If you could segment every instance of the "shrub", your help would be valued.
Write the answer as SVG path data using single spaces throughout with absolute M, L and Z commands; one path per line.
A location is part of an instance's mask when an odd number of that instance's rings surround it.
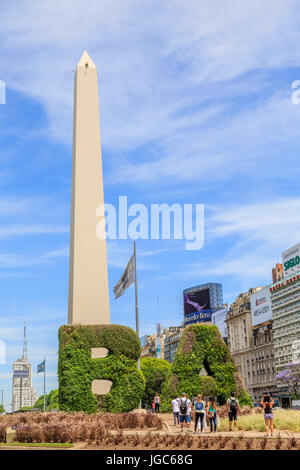
M 58 365 L 59 387 L 59 399 L 60 409 L 67 411 L 84 411 L 88 413 L 94 413 L 100 410 L 114 412 L 122 412 L 129 411 L 137 407 L 143 394 L 145 385 L 143 375 L 137 368 L 137 360 L 140 356 L 141 348 L 139 338 L 133 330 L 127 327 L 116 325 L 85 325 L 73 326 L 67 325 L 59 328 L 59 361 Z M 114 382 L 109 393 L 103 396 L 97 396 L 92 393 L 91 384 L 94 379 L 106 379 Z M 100 359 L 91 359 L 91 350 L 95 347 L 103 347 L 109 350 L 108 356 Z
M 26 418 L 26 422 L 24 423 L 22 414 L 16 414 L 3 417 L 0 427 L 0 440 L 4 441 L 6 427 L 13 426 L 16 428 L 18 442 L 70 442 L 87 441 L 88 443 L 95 442 L 101 442 L 105 439 L 111 440 L 112 443 L 116 443 L 116 440 L 121 442 L 121 438 L 123 435 L 123 429 L 136 429 L 144 426 L 158 429 L 162 429 L 162 422 L 159 416 L 150 414 L 148 415 L 138 415 L 133 413 L 115 414 L 109 414 L 99 413 L 90 415 L 85 413 L 68 413 L 61 412 L 57 413 L 30 413 Z M 110 435 L 107 430 L 114 431 L 118 431 L 114 437 Z
M 268 439 L 265 435 L 260 441 L 260 448 L 263 450 L 265 450 L 267 446 L 268 440 Z
M 207 396 L 212 395 L 217 397 L 220 404 L 224 404 L 230 395 L 231 390 L 235 390 L 235 394 L 239 400 L 241 405 L 247 405 L 252 406 L 252 402 L 244 387 L 232 357 L 228 348 L 222 338 L 216 325 L 206 325 L 196 324 L 190 326 L 185 329 L 182 335 L 175 358 L 163 388 L 162 399 L 162 407 L 163 411 L 170 411 L 170 402 L 175 395 L 180 396 L 183 391 L 191 398 L 199 393 Z M 209 376 L 200 376 L 200 371 L 204 367 Z
M 148 357 L 150 358 L 141 358 L 141 369 L 143 373 L 145 380 L 145 391 L 143 397 L 143 402 L 150 406 L 154 397 L 155 393 L 158 392 L 161 396 L 163 386 L 168 374 L 171 367 L 171 364 L 167 361 L 161 359 Z
M 6 438 L 6 426 L 4 425 L 0 425 L 0 442 L 5 442 Z
M 59 393 L 58 389 L 56 389 L 49 392 L 50 393 L 46 395 L 46 409 L 49 410 L 55 409 L 59 410 Z M 35 403 L 33 407 L 34 408 L 38 409 L 43 410 L 44 404 L 44 397 L 42 394 Z

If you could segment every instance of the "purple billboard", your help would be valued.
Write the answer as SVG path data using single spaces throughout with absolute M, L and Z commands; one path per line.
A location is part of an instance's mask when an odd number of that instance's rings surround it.
M 210 304 L 209 289 L 204 289 L 199 291 L 188 293 L 184 293 L 184 315 L 186 316 L 193 313 L 199 313 L 201 312 L 210 310 Z

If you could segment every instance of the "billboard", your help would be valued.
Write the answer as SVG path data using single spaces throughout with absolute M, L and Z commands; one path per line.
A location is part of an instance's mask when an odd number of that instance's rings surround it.
M 184 314 L 185 316 L 192 313 L 207 311 L 211 309 L 210 304 L 209 288 L 201 290 L 192 292 L 184 292 Z
M 193 323 L 206 322 L 211 322 L 212 316 L 212 310 L 203 310 L 203 311 L 191 313 L 185 315 L 185 325 L 188 325 Z
M 298 244 L 283 252 L 282 255 L 282 261 L 284 272 L 284 277 L 286 277 L 300 271 L 300 243 L 298 243 Z
M 252 326 L 268 321 L 272 318 L 271 300 L 269 287 L 266 287 L 251 295 L 250 298 L 251 314 Z
M 227 333 L 226 322 L 225 322 L 228 311 L 228 309 L 226 308 L 224 308 L 217 311 L 212 314 L 212 323 L 216 325 L 217 325 L 222 337 L 225 338 L 227 337 Z

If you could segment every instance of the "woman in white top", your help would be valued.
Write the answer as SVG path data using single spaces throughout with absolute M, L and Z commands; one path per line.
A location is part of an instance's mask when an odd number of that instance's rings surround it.
M 179 405 L 179 398 L 174 398 L 171 403 L 173 415 L 174 421 L 174 426 L 176 426 L 176 421 L 178 425 L 179 423 L 179 414 L 180 410 Z

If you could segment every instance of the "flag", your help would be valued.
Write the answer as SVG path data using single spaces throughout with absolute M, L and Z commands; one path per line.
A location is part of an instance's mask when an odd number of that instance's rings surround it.
M 45 370 L 45 359 L 43 362 L 37 365 L 37 373 L 44 372 Z
M 135 272 L 134 263 L 134 256 L 133 254 L 129 261 L 125 270 L 116 286 L 114 288 L 115 299 L 123 295 L 125 289 L 127 289 L 134 281 L 134 270 Z

